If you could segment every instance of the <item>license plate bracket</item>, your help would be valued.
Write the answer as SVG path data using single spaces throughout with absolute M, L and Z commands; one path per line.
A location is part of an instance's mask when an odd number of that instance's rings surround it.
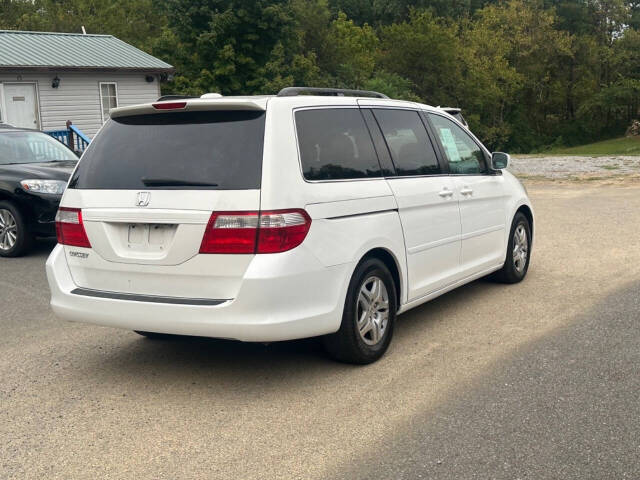
M 128 224 L 127 241 L 129 248 L 143 248 L 151 250 L 163 250 L 169 240 L 176 225 L 164 224 Z

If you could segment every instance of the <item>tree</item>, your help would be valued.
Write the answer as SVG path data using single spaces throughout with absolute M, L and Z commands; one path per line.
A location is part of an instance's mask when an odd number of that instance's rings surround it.
M 413 86 L 417 96 L 434 105 L 459 103 L 456 93 L 455 84 L 460 81 L 461 67 L 460 53 L 463 49 L 457 34 L 457 27 L 437 18 L 429 11 L 412 10 L 408 21 L 387 26 L 380 28 L 380 39 L 379 64 L 385 71 L 395 73 L 407 79 Z
M 257 93 L 264 87 L 266 80 L 263 76 L 267 63 L 272 59 L 272 54 L 279 44 L 286 50 L 295 40 L 293 14 L 290 4 L 284 0 L 276 1 L 259 0 L 251 2 L 243 2 L 231 0 L 198 0 L 187 2 L 180 0 L 166 0 L 166 9 L 170 26 L 178 40 L 176 62 L 181 74 L 175 85 L 188 90 L 192 85 L 203 91 L 217 91 L 224 94 Z
M 56 0 L 12 1 L 2 0 L 13 17 L 12 24 L 4 27 L 34 31 L 73 32 L 80 33 L 83 25 L 88 33 L 110 34 L 152 53 L 154 39 L 160 35 L 166 23 L 165 17 L 157 8 L 152 0 L 137 0 L 133 2 L 125 0 Z

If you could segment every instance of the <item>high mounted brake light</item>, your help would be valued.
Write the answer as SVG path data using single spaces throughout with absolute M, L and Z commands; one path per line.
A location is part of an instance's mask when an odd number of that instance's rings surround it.
M 214 212 L 210 218 L 201 244 L 200 253 L 207 254 L 242 254 L 265 253 L 278 253 L 293 249 L 303 242 L 309 230 L 311 223 L 311 219 L 303 209 L 287 209 L 289 210 L 236 212 Z
M 162 102 L 158 103 L 154 103 L 152 104 L 153 108 L 154 108 L 158 110 L 169 110 L 182 109 L 186 108 L 186 102 Z

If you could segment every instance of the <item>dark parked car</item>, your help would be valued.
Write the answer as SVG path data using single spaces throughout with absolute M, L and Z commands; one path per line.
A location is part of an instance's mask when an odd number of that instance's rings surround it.
M 44 237 L 55 236 L 55 218 L 59 203 L 69 178 L 78 160 L 77 155 L 62 143 L 48 135 L 39 131 L 15 128 L 7 125 L 0 125 L 0 256 L 7 257 L 19 256 L 28 251 L 36 237 Z

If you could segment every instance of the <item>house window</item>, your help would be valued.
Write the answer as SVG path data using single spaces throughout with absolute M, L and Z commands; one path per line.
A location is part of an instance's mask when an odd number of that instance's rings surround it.
M 116 108 L 118 106 L 117 93 L 117 83 L 100 82 L 100 92 L 101 106 L 102 118 L 103 124 L 109 117 L 109 113 L 112 108 Z

